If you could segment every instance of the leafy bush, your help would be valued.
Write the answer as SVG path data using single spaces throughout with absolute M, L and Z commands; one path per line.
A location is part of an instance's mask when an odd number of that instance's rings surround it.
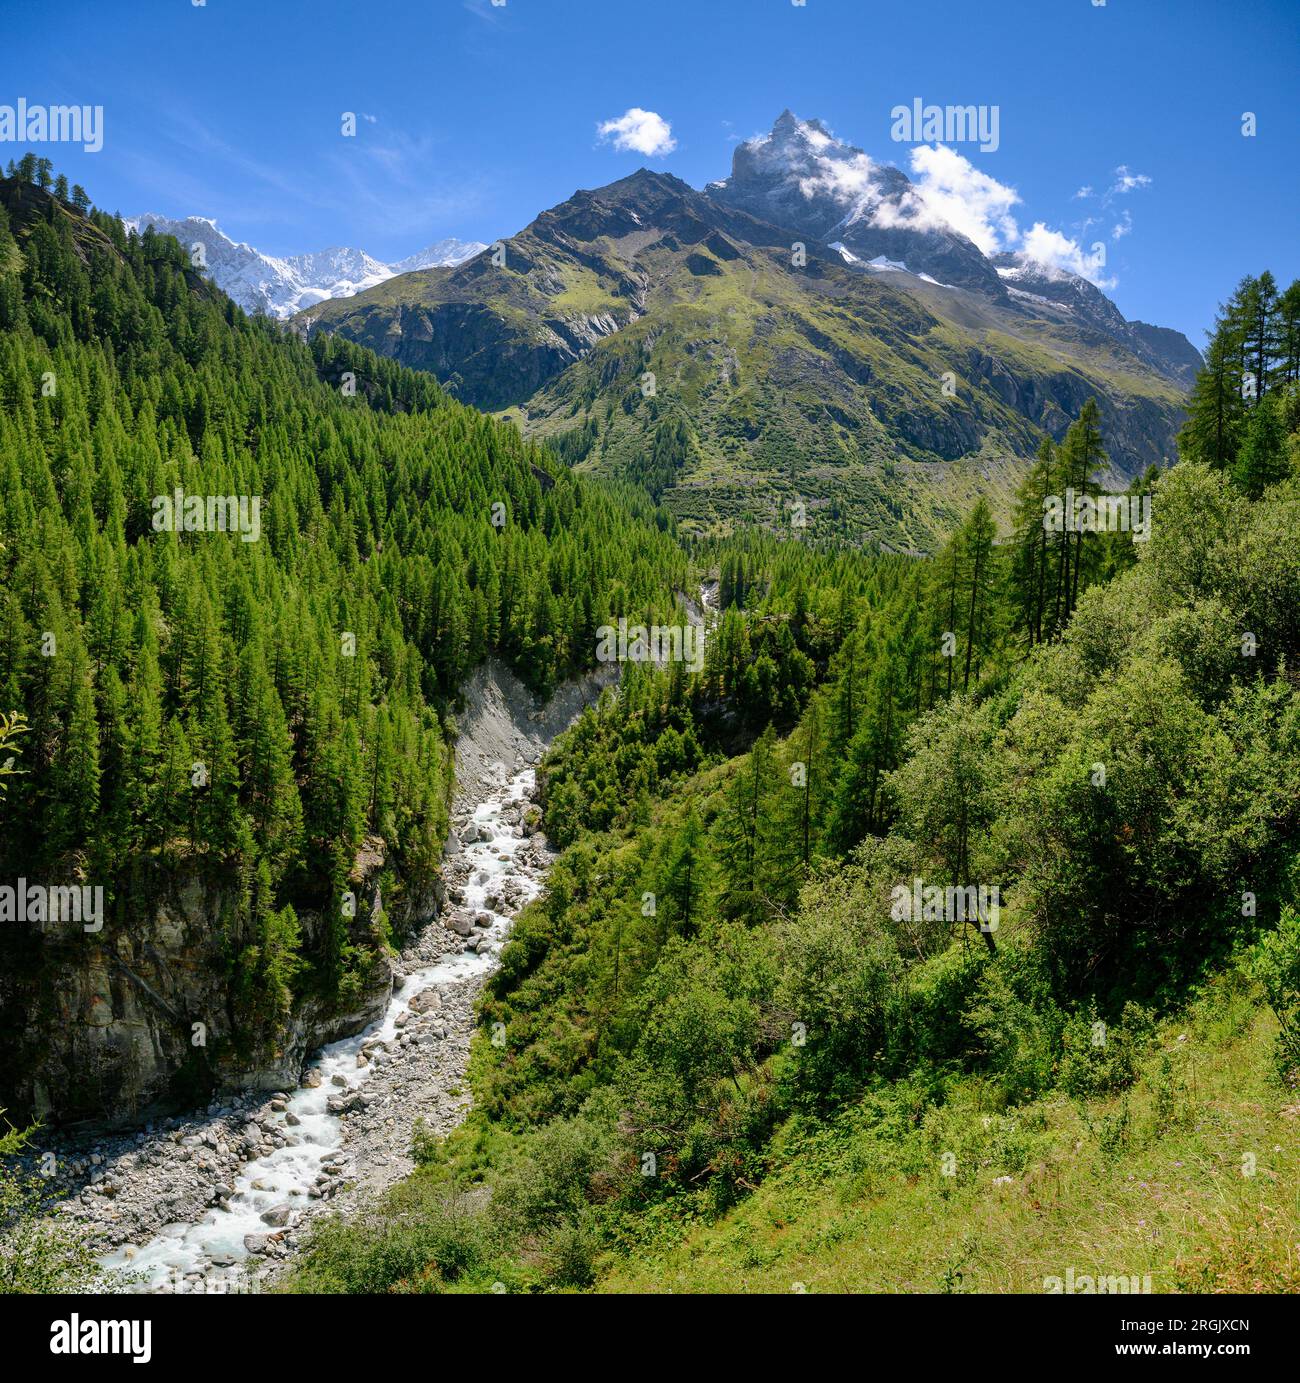
M 34 1129 L 11 1129 L 0 1135 L 0 1294 L 35 1294 L 113 1291 L 115 1280 L 101 1272 L 95 1255 L 85 1238 L 73 1225 L 51 1216 L 46 1184 L 38 1177 L 27 1173 L 12 1159 L 26 1148 Z
M 290 1290 L 317 1293 L 366 1294 L 441 1290 L 448 1285 L 477 1276 L 490 1285 L 489 1238 L 483 1213 L 464 1196 L 439 1191 L 392 1215 L 349 1224 L 332 1218 L 319 1223 L 312 1232 Z
M 1279 1029 L 1275 1042 L 1275 1061 L 1279 1077 L 1292 1089 L 1300 1084 L 1300 913 L 1288 907 L 1283 912 L 1276 929 L 1264 935 L 1256 945 L 1248 963 L 1249 972 L 1258 980 L 1278 1021 Z
M 1060 1087 L 1075 1098 L 1089 1098 L 1127 1089 L 1135 1081 L 1141 1036 L 1149 1028 L 1149 1016 L 1135 1005 L 1129 1005 L 1125 1013 L 1126 1024 L 1108 1025 L 1100 1019 L 1095 1000 L 1090 1000 L 1087 1006 L 1076 1011 L 1066 1023 L 1061 1036 L 1062 1048 L 1059 1076 Z

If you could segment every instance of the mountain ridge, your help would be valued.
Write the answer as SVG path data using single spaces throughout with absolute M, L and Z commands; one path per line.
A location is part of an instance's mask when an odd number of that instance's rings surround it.
M 903 548 L 926 548 L 982 492 L 1005 518 L 1018 473 L 1045 433 L 1059 440 L 1088 397 L 1097 396 L 1112 449 L 1110 483 L 1121 486 L 1150 466 L 1169 463 L 1196 352 L 1177 332 L 1129 323 L 1101 290 L 1080 276 L 1012 256 L 1004 264 L 955 229 L 930 224 L 910 179 L 786 111 L 768 135 L 736 149 L 731 177 L 698 190 L 670 174 L 645 168 L 595 189 L 580 189 L 501 244 L 505 254 L 409 274 L 342 301 L 318 303 L 293 319 L 301 332 L 335 331 L 435 377 L 465 402 L 512 417 L 527 434 L 550 441 L 572 465 L 638 480 L 690 527 L 705 529 L 802 500 L 820 524 Z
M 355 247 L 334 246 L 318 251 L 280 257 L 269 255 L 244 242 L 237 242 L 221 231 L 215 219 L 201 216 L 173 218 L 147 211 L 123 221 L 128 228 L 143 232 L 146 227 L 174 236 L 190 253 L 200 243 L 207 263 L 203 267 L 222 290 L 249 313 L 261 312 L 284 321 L 315 302 L 353 295 L 403 273 L 432 266 L 459 263 L 486 248 L 481 242 L 466 242 L 446 237 L 396 262 L 386 263 Z

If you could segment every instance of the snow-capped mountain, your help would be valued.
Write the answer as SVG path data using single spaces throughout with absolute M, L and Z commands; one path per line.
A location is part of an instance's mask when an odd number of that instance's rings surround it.
M 768 134 L 744 142 L 735 149 L 731 177 L 709 185 L 706 194 L 778 226 L 793 228 L 862 261 L 906 265 L 911 272 L 998 298 L 1006 296 L 997 272 L 969 237 L 934 216 L 918 197 L 916 185 L 900 168 L 876 161 L 860 149 L 835 137 L 817 119 L 801 120 L 786 109 Z
M 890 456 L 925 465 L 887 481 L 890 491 L 926 496 L 919 506 L 936 515 L 958 513 L 981 483 L 1005 497 L 1019 462 L 1035 454 L 1044 433 L 1060 440 L 1088 398 L 1097 398 L 1114 475 L 1119 482 L 1169 461 L 1183 417 L 1181 390 L 1198 356 L 1180 334 L 1129 322 L 1098 286 L 1071 269 L 1088 261 L 1077 242 L 1036 222 L 1027 232 L 1009 214 L 1019 196 L 952 150 L 918 145 L 910 154 L 911 177 L 836 139 L 823 125 L 784 112 L 770 132 L 736 147 L 731 175 L 700 190 L 667 173 L 643 168 L 600 187 L 579 190 L 508 237 L 514 273 L 495 273 L 486 253 L 455 267 L 406 276 L 348 299 L 319 302 L 294 320 L 303 334 L 334 333 L 436 377 L 461 400 L 493 413 L 518 408 L 530 436 L 584 436 L 584 466 L 611 475 L 626 475 L 663 447 L 658 420 L 625 404 L 642 368 L 701 370 L 718 384 L 677 398 L 691 444 L 675 454 L 664 499 L 687 522 L 698 522 L 719 490 L 767 486 L 776 457 L 795 457 L 799 484 L 861 504 L 857 480 L 819 477 Z M 754 325 L 718 308 L 735 293 L 756 305 Z M 966 470 L 930 472 L 931 462 Z
M 944 287 L 963 289 L 1024 314 L 1044 316 L 1117 340 L 1140 359 L 1187 388 L 1201 365 L 1200 355 L 1180 333 L 1127 319 L 1096 283 L 1071 269 L 1030 255 L 1031 238 L 1022 234 L 1010 213 L 1017 196 L 946 149 L 923 150 L 920 182 L 833 135 L 819 120 L 799 118 L 786 109 L 769 132 L 737 146 L 730 177 L 707 186 L 706 195 L 836 251 L 845 262 L 861 272 L 900 273 Z
M 453 238 L 447 238 L 436 242 L 413 254 L 388 266 L 394 275 L 422 270 L 428 268 L 449 266 L 461 263 L 487 248 L 482 242 L 466 242 Z
M 323 300 L 351 296 L 395 276 L 417 270 L 459 264 L 486 249 L 482 243 L 443 239 L 393 264 L 381 262 L 358 248 L 338 247 L 281 258 L 267 255 L 224 234 L 213 219 L 193 216 L 180 220 L 147 213 L 124 222 L 131 229 L 141 232 L 147 227 L 175 237 L 188 251 L 201 244 L 205 270 L 216 284 L 247 312 L 262 312 L 282 320 Z
M 1079 323 L 1122 342 L 1139 358 L 1190 390 L 1203 361 L 1200 354 L 1180 332 L 1134 320 L 1127 320 L 1113 302 L 1090 280 L 1063 268 L 1042 263 L 1021 252 L 995 254 L 990 258 L 1005 286 L 1022 307 L 1062 310 Z

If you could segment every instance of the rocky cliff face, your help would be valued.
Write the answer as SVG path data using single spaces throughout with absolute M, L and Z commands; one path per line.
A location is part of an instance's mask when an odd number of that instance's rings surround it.
M 488 410 L 503 408 L 532 393 L 585 354 L 601 339 L 623 325 L 609 312 L 588 315 L 551 313 L 541 317 L 528 333 L 521 334 L 487 306 L 463 301 L 424 306 L 416 304 L 404 307 L 394 316 L 378 313 L 358 315 L 354 339 L 410 367 L 435 374 L 447 389 L 463 401 Z
M 211 1089 L 292 1087 L 308 1054 L 323 1043 L 360 1031 L 383 1012 L 392 991 L 393 971 L 386 954 L 377 952 L 361 986 L 343 1003 L 304 993 L 275 1033 L 250 1033 L 232 986 L 233 963 L 240 944 L 230 923 L 236 912 L 235 883 L 207 878 L 199 868 L 185 868 L 141 891 L 157 900 L 121 920 L 107 919 L 99 933 L 87 933 L 75 922 L 45 922 L 28 932 L 17 964 L 4 975 L 0 996 L 7 1015 L 8 1070 L 22 1074 L 4 1081 L 3 1103 L 15 1119 L 32 1115 L 54 1123 L 124 1124 L 195 1099 Z M 441 887 L 385 900 L 380 889 L 384 863 L 382 842 L 371 840 L 359 855 L 353 877 L 357 900 L 354 939 L 366 942 L 381 908 L 398 936 L 437 913 Z M 326 923 L 319 913 L 302 909 L 298 917 L 307 954 L 321 943 Z

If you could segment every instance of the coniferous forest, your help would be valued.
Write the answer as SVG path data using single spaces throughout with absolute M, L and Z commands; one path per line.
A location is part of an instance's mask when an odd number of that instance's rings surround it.
M 0 186 L 0 328 L 4 331 L 3 704 L 23 714 L 22 767 L 2 805 L 5 875 L 75 870 L 108 882 L 108 907 L 123 916 L 167 870 L 192 866 L 236 873 L 240 892 L 227 925 L 237 986 L 266 998 L 309 971 L 329 988 L 343 984 L 382 938 L 331 927 L 315 955 L 302 955 L 293 909 L 338 895 L 365 836 L 379 834 L 410 887 L 433 875 L 446 831 L 450 778 L 445 721 L 458 682 L 488 654 L 501 657 L 541 692 L 593 661 L 596 626 L 612 613 L 646 609 L 680 582 L 686 565 L 648 501 L 586 488 L 512 431 L 446 399 L 432 381 L 326 337 L 308 347 L 241 313 L 197 276 L 174 240 L 126 235 L 116 217 L 77 208 L 18 175 Z M 151 496 L 188 493 L 262 497 L 262 541 L 213 544 L 203 535 L 155 533 Z
M 701 191 L 649 169 L 567 199 L 495 244 L 444 239 L 407 262 L 340 249 L 278 260 L 222 235 L 212 220 L 112 213 L 42 148 L 16 150 L 0 178 L 0 1294 L 101 1300 L 145 1293 L 274 1296 L 282 1324 L 305 1296 L 583 1293 L 1124 1294 L 1126 1319 L 1158 1319 L 1132 1296 L 1212 1295 L 1235 1306 L 1300 1289 L 1300 279 L 1262 253 L 1207 319 L 1206 347 L 1119 313 L 1102 263 L 1048 262 L 936 219 L 926 143 L 907 177 L 788 110 Z M 598 128 L 597 146 L 664 159 L 678 146 L 634 107 Z M 1121 164 L 1101 210 L 1150 182 Z

